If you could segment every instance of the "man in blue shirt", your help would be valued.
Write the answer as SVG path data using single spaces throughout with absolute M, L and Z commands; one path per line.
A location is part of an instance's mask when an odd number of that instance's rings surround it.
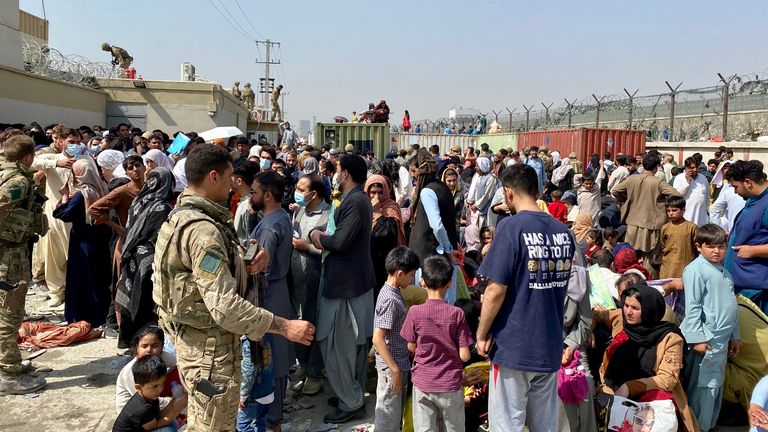
M 755 160 L 751 161 L 738 161 L 733 163 L 725 175 L 737 194 L 746 200 L 743 210 L 738 214 L 729 238 L 727 254 L 724 265 L 731 273 L 734 283 L 735 292 L 749 298 L 766 313 L 768 313 L 768 289 L 765 282 L 768 278 L 768 181 L 761 162 Z
M 538 208 L 536 202 L 538 194 L 538 175 L 529 165 L 517 164 L 506 168 L 502 176 L 504 196 L 508 207 L 517 214 L 500 221 L 491 247 L 478 272 L 489 280 L 484 297 L 477 337 L 478 354 L 489 356 L 492 366 L 489 388 L 489 421 L 491 430 L 508 431 L 523 431 L 527 423 L 530 432 L 558 430 L 557 402 L 557 372 L 560 366 L 563 352 L 563 309 L 575 247 L 573 238 L 566 226 Z
M 526 160 L 526 164 L 534 169 L 537 177 L 538 185 L 538 193 L 541 195 L 544 191 L 544 187 L 546 180 L 545 167 L 544 162 L 538 157 L 539 151 L 538 147 L 534 146 L 530 148 L 530 156 Z

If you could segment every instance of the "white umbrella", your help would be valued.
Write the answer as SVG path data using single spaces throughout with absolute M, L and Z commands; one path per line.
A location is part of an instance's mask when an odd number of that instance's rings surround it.
M 217 127 L 201 133 L 198 135 L 208 142 L 214 139 L 219 138 L 225 139 L 234 136 L 243 135 L 243 132 L 239 128 L 232 126 L 228 127 Z

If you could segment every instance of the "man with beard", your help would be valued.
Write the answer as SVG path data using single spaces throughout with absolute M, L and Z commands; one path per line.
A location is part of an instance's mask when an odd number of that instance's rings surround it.
M 370 249 L 372 218 L 372 209 L 370 201 L 363 189 L 367 170 L 365 162 L 361 157 L 354 155 L 342 155 L 339 162 L 338 185 L 342 193 L 341 204 L 332 208 L 326 230 L 316 229 L 310 232 L 310 240 L 315 247 L 324 251 L 318 310 L 317 336 L 329 383 L 338 399 L 333 401 L 337 407 L 337 411 L 324 417 L 325 423 L 343 423 L 365 411 L 363 398 L 366 382 L 368 344 L 373 332 L 374 305 L 373 290 L 375 283 L 373 264 Z
M 291 219 L 281 206 L 284 190 L 284 178 L 275 171 L 263 171 L 255 176 L 251 189 L 251 205 L 254 211 L 262 211 L 264 216 L 251 235 L 251 239 L 256 240 L 260 247 L 265 250 L 270 258 L 265 274 L 267 282 L 263 296 L 260 300 L 264 308 L 277 315 L 286 317 L 292 314 L 287 278 L 291 263 L 292 245 L 292 236 Z M 287 384 L 288 369 L 295 359 L 294 345 L 282 336 L 274 335 L 271 342 L 275 384 L 275 399 L 269 406 L 267 413 L 267 425 L 269 429 L 279 428 L 283 418 L 282 410 Z

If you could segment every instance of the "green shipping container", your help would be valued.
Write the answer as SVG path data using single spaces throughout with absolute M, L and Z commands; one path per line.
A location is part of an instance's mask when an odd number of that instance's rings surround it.
M 478 148 L 481 143 L 487 143 L 490 150 L 495 152 L 503 148 L 511 148 L 513 151 L 517 149 L 517 133 L 500 133 L 496 134 L 477 135 Z
M 353 144 L 358 151 L 369 150 L 373 150 L 377 158 L 382 160 L 391 147 L 389 128 L 388 124 L 380 123 L 376 124 L 344 123 L 317 123 L 315 127 L 315 145 L 319 147 L 326 144 L 343 151 L 347 144 Z

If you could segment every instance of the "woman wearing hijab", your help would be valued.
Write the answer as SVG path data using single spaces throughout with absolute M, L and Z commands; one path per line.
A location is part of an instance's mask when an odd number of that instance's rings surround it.
M 74 176 L 74 191 L 70 192 L 68 186 L 62 187 L 62 200 L 53 213 L 53 217 L 72 224 L 69 237 L 65 298 L 65 317 L 68 322 L 87 321 L 94 327 L 103 325 L 106 319 L 111 297 L 109 289 L 111 278 L 109 242 L 111 235 L 108 225 L 95 224 L 87 210 L 94 203 L 107 194 L 107 186 L 100 177 L 96 163 L 91 157 L 83 156 L 73 163 L 72 169 Z
M 125 171 L 122 165 L 125 159 L 125 158 L 122 152 L 115 150 L 108 149 L 100 152 L 96 159 L 101 170 L 104 180 L 109 183 L 118 178 L 126 178 L 127 176 Z
M 655 288 L 639 285 L 627 289 L 620 295 L 623 313 L 623 327 L 606 350 L 600 372 L 603 384 L 600 390 L 605 393 L 618 395 L 640 402 L 647 402 L 657 400 L 672 400 L 683 421 L 683 428 L 689 432 L 699 431 L 699 427 L 688 404 L 680 379 L 680 371 L 683 366 L 683 350 L 685 341 L 679 328 L 671 323 L 662 321 L 666 308 L 663 297 Z
M 551 181 L 557 187 L 560 192 L 564 193 L 573 189 L 573 179 L 575 172 L 572 165 L 572 160 L 567 157 L 561 160 L 559 166 L 553 170 Z
M 161 151 L 156 149 L 152 149 L 142 156 L 144 163 L 146 167 L 146 174 L 148 175 L 153 169 L 157 167 L 162 167 L 173 171 L 173 165 L 170 159 Z
M 485 157 L 481 157 L 477 159 L 477 169 L 470 185 L 469 191 L 466 197 L 466 202 L 468 210 L 466 237 L 468 250 L 479 250 L 480 244 L 479 233 L 480 229 L 488 225 L 488 213 L 495 194 L 498 188 L 498 181 L 496 176 L 491 173 L 491 160 Z
M 389 182 L 384 176 L 376 174 L 369 177 L 365 183 L 364 189 L 370 200 L 373 208 L 371 239 L 371 252 L 377 284 L 376 295 L 378 295 L 378 287 L 383 286 L 387 276 L 384 264 L 386 256 L 391 250 L 398 246 L 405 245 L 405 236 L 400 208 L 392 198 Z
M 614 257 L 614 265 L 618 274 L 624 274 L 628 272 L 634 272 L 639 274 L 646 280 L 651 280 L 652 276 L 645 267 L 640 264 L 636 252 L 633 248 L 628 246 L 619 250 Z
M 172 209 L 172 203 L 175 186 L 175 178 L 172 172 L 166 168 L 158 167 L 149 174 L 146 182 L 130 207 L 120 268 L 121 274 L 115 298 L 116 311 L 120 312 L 119 344 L 130 344 L 135 333 L 146 325 L 156 322 L 152 297 L 152 265 L 158 232 Z
M 461 182 L 459 174 L 454 168 L 448 168 L 442 174 L 442 182 L 447 185 L 453 196 L 456 218 L 456 222 L 457 232 L 461 229 L 462 225 L 465 225 L 466 211 L 465 206 L 464 195 L 461 191 Z

